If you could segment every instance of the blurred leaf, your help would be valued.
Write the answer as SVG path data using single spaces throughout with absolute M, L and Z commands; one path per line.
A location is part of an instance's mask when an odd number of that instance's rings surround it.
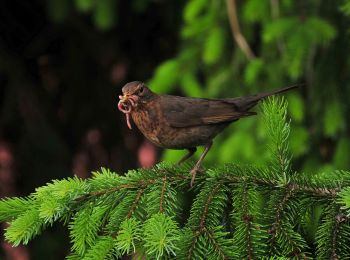
M 291 129 L 290 138 L 290 149 L 292 154 L 296 157 L 301 155 L 305 153 L 310 145 L 309 146 L 308 138 L 309 140 L 309 135 L 307 131 L 304 127 L 294 125 Z
M 204 9 L 208 4 L 208 1 L 206 0 L 189 0 L 187 4 L 184 9 L 184 20 L 189 23 L 193 21 Z
M 206 91 L 206 95 L 212 97 L 217 97 L 220 92 L 225 84 L 227 83 L 229 79 L 232 74 L 232 70 L 231 68 L 227 66 L 226 68 L 226 66 L 222 68 L 222 69 L 215 72 L 211 73 L 210 77 L 209 77 Z
M 341 106 L 339 102 L 333 101 L 332 103 L 326 104 L 325 105 L 325 109 L 323 121 L 323 128 L 325 135 L 330 136 L 334 136 L 336 135 L 338 131 L 342 129 L 344 125 L 343 118 L 343 112 L 341 108 Z
M 281 9 L 292 9 L 295 2 L 294 0 L 284 0 L 280 2 L 281 5 Z
M 323 19 L 316 17 L 310 17 L 304 21 L 299 19 L 298 17 L 288 17 L 275 20 L 264 27 L 263 35 L 263 39 L 266 43 L 270 43 L 283 40 L 285 44 L 284 52 L 282 57 L 285 65 L 289 73 L 289 76 L 296 80 L 302 73 L 308 58 L 311 49 L 316 47 L 319 45 L 324 45 L 330 42 L 335 37 L 336 32 L 333 26 Z
M 212 16 L 208 15 L 205 16 L 197 19 L 191 23 L 186 25 L 182 28 L 181 34 L 184 39 L 187 39 L 197 35 L 209 29 L 212 25 L 213 20 Z
M 190 72 L 186 72 L 181 78 L 180 80 L 181 82 L 181 86 L 183 91 L 186 96 L 197 97 L 201 97 L 203 96 L 203 92 L 201 87 L 194 74 Z
M 244 76 L 246 84 L 255 84 L 259 75 L 263 68 L 263 60 L 259 58 L 253 59 L 255 60 L 250 61 L 246 67 Z
M 350 165 L 350 140 L 349 138 L 343 137 L 338 141 L 333 159 L 333 163 L 336 169 L 349 169 Z
M 245 3 L 243 11 L 244 18 L 248 21 L 253 22 L 262 21 L 269 17 L 270 11 L 270 5 L 269 1 L 253 0 L 247 0 L 249 1 L 245 1 Z
M 350 16 L 350 1 L 348 0 L 344 2 L 342 6 L 341 4 L 340 10 L 345 14 L 348 16 Z
M 151 80 L 148 85 L 152 86 L 152 90 L 156 92 L 157 93 L 167 93 L 173 89 L 179 78 L 180 66 L 179 62 L 177 60 L 173 59 L 174 60 L 169 60 L 163 63 L 158 66 L 155 72 L 155 74 Z
M 287 41 L 286 55 L 284 57 L 284 64 L 288 72 L 290 77 L 293 79 L 297 79 L 302 74 L 309 50 L 311 46 L 310 41 L 306 38 L 308 37 L 303 36 L 303 32 L 298 32 L 300 33 L 294 33 L 296 34 L 290 36 Z
M 291 117 L 293 122 L 295 122 L 299 123 L 303 121 L 305 111 L 304 104 L 304 103 L 300 95 L 296 94 L 291 94 L 289 95 L 288 96 L 288 105 L 289 103 L 288 109 L 289 107 L 288 111 Z
M 221 146 L 220 153 L 217 158 L 218 162 L 222 163 L 244 161 L 248 161 L 253 156 L 255 149 L 254 140 L 252 135 L 247 131 L 242 131 L 240 128 L 237 132 L 237 130 L 227 139 L 225 141 Z
M 296 18 L 292 17 L 286 17 L 288 18 L 283 18 L 267 23 L 263 30 L 263 39 L 266 43 L 270 43 L 276 40 L 289 34 L 296 26 L 297 22 Z
M 311 40 L 313 43 L 326 44 L 336 36 L 336 31 L 334 27 L 327 21 L 323 19 L 316 17 L 310 17 L 306 22 L 302 28 L 305 30 L 309 31 L 309 36 Z
M 49 0 L 48 3 L 48 14 L 52 21 L 59 23 L 63 22 L 67 15 L 68 15 L 70 8 L 70 0 Z
M 114 26 L 117 16 L 116 1 L 114 0 L 98 0 L 97 2 L 96 0 L 96 5 L 94 17 L 94 21 L 97 27 L 102 30 L 108 30 L 112 28 Z
M 225 38 L 225 34 L 222 28 L 217 27 L 210 31 L 210 32 L 207 39 L 206 40 L 204 45 L 203 60 L 207 65 L 211 65 L 218 61 L 223 54 Z
M 87 12 L 92 10 L 92 9 L 95 5 L 95 0 L 75 0 L 75 4 L 78 10 L 82 12 Z

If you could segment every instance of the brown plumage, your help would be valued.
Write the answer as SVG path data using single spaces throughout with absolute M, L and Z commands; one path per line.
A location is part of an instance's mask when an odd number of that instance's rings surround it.
M 197 146 L 206 146 L 204 151 L 191 171 L 192 176 L 191 185 L 193 184 L 196 173 L 199 169 L 204 158 L 211 147 L 213 138 L 231 123 L 243 117 L 254 115 L 257 113 L 248 111 L 262 99 L 268 96 L 284 92 L 297 87 L 298 86 L 292 86 L 269 92 L 243 97 L 219 99 L 214 99 L 196 98 L 167 95 L 159 95 L 153 92 L 143 83 L 138 81 L 134 81 L 125 85 L 122 90 L 124 96 L 119 96 L 120 100 L 117 107 L 126 114 L 127 123 L 129 128 L 131 128 L 130 115 L 136 125 L 146 138 L 159 147 L 173 149 L 187 149 L 189 152 L 178 163 L 182 163 L 194 154 Z

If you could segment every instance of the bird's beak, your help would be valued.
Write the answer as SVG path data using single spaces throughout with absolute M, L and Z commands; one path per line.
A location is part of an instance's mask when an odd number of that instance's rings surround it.
M 120 102 L 124 103 L 128 101 L 128 98 L 129 96 L 125 94 L 126 95 L 121 96 L 123 95 L 119 95 Z
M 123 96 L 121 95 L 119 96 L 120 102 L 119 100 L 119 104 L 126 104 L 128 102 L 130 103 L 132 107 L 136 107 L 137 105 L 137 101 L 138 103 L 139 97 L 136 95 L 132 95 L 124 94 Z

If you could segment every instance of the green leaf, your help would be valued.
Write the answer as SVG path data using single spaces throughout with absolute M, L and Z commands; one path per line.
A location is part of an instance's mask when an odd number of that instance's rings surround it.
M 190 72 L 185 72 L 184 76 L 183 74 L 180 80 L 182 89 L 184 93 L 186 96 L 197 97 L 203 97 L 203 91 L 201 86 L 197 79 L 193 73 L 189 71 Z
M 210 65 L 217 63 L 222 57 L 224 49 L 225 37 L 225 33 L 223 29 L 219 27 L 216 27 L 210 31 L 205 41 L 203 55 L 203 60 L 205 64 Z
M 288 35 L 294 28 L 296 28 L 298 23 L 297 18 L 293 17 L 285 17 L 287 18 L 282 18 L 275 21 L 272 21 L 265 26 L 263 30 L 263 34 L 262 35 L 264 42 L 269 43 Z
M 308 35 L 313 43 L 320 44 L 324 45 L 325 44 L 329 43 L 330 40 L 334 39 L 337 33 L 335 28 L 327 21 L 318 17 L 310 17 L 306 22 L 305 26 L 303 27 L 304 29 L 309 31 L 310 32 Z
M 184 16 L 184 20 L 188 23 L 194 22 L 192 21 L 197 18 L 197 16 L 201 14 L 201 13 L 205 8 L 208 4 L 208 1 L 206 0 L 190 0 L 186 5 L 183 12 Z
M 108 30 L 112 28 L 114 26 L 117 19 L 117 10 L 116 5 L 117 1 L 113 0 L 99 0 L 95 2 L 96 4 L 94 16 L 94 20 L 95 24 L 99 29 L 104 30 Z
M 294 122 L 301 123 L 304 118 L 305 112 L 304 102 L 300 96 L 300 95 L 291 93 L 293 94 L 288 95 L 288 105 L 289 103 L 288 109 L 289 107 L 288 111 L 293 121 Z
M 184 39 L 188 39 L 195 36 L 198 36 L 212 27 L 213 19 L 213 17 L 209 15 L 205 15 L 207 16 L 201 17 L 199 18 L 192 22 L 192 23 L 184 25 L 184 26 L 181 31 L 181 35 Z
M 341 5 L 340 9 L 345 15 L 350 16 L 350 2 L 349 0 L 345 0 L 347 1 L 344 1 L 343 5 Z
M 95 0 L 75 0 L 75 4 L 78 10 L 82 12 L 87 12 L 92 10 L 92 9 L 95 5 Z
M 253 59 L 255 60 L 250 61 L 246 67 L 244 75 L 245 81 L 248 84 L 253 85 L 251 84 L 256 84 L 260 73 L 262 72 L 264 64 L 263 60 L 259 58 Z
M 155 74 L 151 80 L 148 85 L 152 86 L 152 90 L 157 93 L 167 93 L 173 89 L 179 78 L 180 69 L 180 65 L 177 60 L 173 59 L 174 60 L 169 60 L 164 62 L 158 66 L 155 72 Z
M 244 1 L 243 14 L 245 19 L 250 22 L 254 22 L 263 21 L 270 17 L 271 10 L 270 5 L 268 1 L 254 0 Z

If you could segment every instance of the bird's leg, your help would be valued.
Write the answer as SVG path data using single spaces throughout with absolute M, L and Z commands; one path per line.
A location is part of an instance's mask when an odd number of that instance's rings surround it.
M 195 147 L 191 147 L 193 148 L 188 148 L 188 153 L 180 159 L 177 163 L 179 165 L 181 164 L 188 159 L 193 156 L 193 154 L 196 152 L 197 148 Z
M 205 146 L 205 149 L 201 155 L 199 159 L 193 168 L 190 172 L 190 173 L 192 176 L 191 182 L 190 185 L 192 188 L 195 178 L 196 174 L 200 167 L 203 160 L 210 149 L 212 145 L 212 142 L 211 142 Z

